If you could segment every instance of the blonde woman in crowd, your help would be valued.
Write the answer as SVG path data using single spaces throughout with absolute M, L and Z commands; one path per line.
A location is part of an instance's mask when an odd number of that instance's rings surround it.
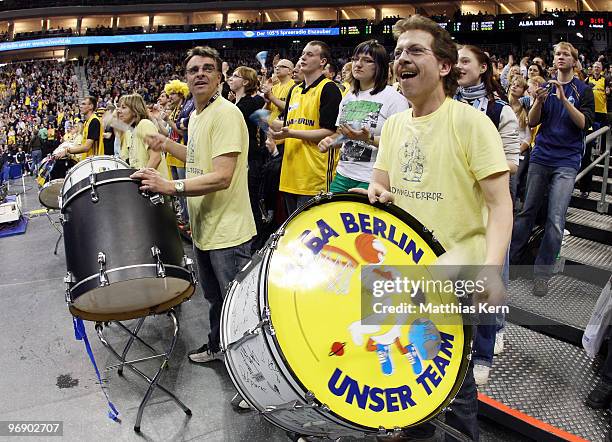
M 519 126 L 520 154 L 524 153 L 524 151 L 528 149 L 531 143 L 531 131 L 528 124 L 528 113 L 530 106 L 530 98 L 525 96 L 525 94 L 528 88 L 528 82 L 521 76 L 515 76 L 510 86 L 509 94 L 508 96 L 510 105 L 518 120 Z
M 148 114 L 144 100 L 139 94 L 132 94 L 122 96 L 119 101 L 117 112 L 118 119 L 129 126 L 134 130 L 126 130 L 122 136 L 122 150 L 127 148 L 129 162 L 130 166 L 137 169 L 146 168 L 152 168 L 158 170 L 163 177 L 167 179 L 170 177 L 169 170 L 165 159 L 163 153 L 151 150 L 145 140 L 147 136 L 152 136 L 158 133 L 157 126 L 148 118 Z

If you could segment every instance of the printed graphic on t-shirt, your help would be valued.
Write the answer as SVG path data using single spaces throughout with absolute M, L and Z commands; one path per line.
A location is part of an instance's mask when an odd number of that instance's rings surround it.
M 371 133 L 377 126 L 381 108 L 384 104 L 371 101 L 359 100 L 355 101 L 350 101 L 345 104 L 342 109 L 339 124 L 347 124 L 352 125 L 356 123 L 368 128 Z M 363 141 L 347 140 L 342 148 L 340 158 L 341 161 L 355 162 L 371 162 L 373 152 L 369 144 Z
M 196 142 L 194 136 L 188 138 L 188 140 L 186 160 L 185 165 L 186 163 L 186 172 L 192 175 L 202 175 L 203 173 L 202 169 L 195 167 L 195 148 Z
M 404 180 L 410 182 L 421 182 L 422 177 L 424 170 L 425 157 L 419 147 L 419 139 L 413 136 L 412 139 L 405 142 L 399 151 L 399 159 Z

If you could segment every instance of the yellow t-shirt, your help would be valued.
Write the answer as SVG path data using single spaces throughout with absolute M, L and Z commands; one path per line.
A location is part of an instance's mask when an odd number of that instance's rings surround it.
M 131 143 L 132 131 L 125 131 L 120 134 L 121 145 L 119 157 L 123 160 L 129 163 L 129 147 Z
M 350 92 L 351 88 L 351 83 L 347 82 L 343 82 L 342 85 L 344 88 L 345 89 L 341 91 L 343 97 L 347 95 Z
M 607 97 L 605 91 L 606 81 L 603 75 L 597 81 L 592 77 L 589 78 L 588 81 L 592 86 L 595 104 L 595 113 L 607 113 Z
M 412 116 L 412 109 L 391 116 L 383 127 L 377 159 L 374 168 L 388 172 L 390 182 L 390 189 L 396 199 L 394 203 L 412 215 L 433 233 L 447 251 L 456 247 L 461 247 L 464 264 L 482 264 L 485 258 L 486 206 L 478 181 L 498 172 L 508 171 L 501 138 L 495 126 L 485 114 L 466 104 L 447 98 L 441 107 L 431 114 L 416 118 Z
M 286 102 L 288 93 L 291 88 L 295 83 L 291 78 L 287 83 L 283 84 L 279 83 L 275 84 L 272 88 L 272 94 L 277 98 L 282 101 Z M 269 118 L 269 122 L 276 120 L 282 112 L 280 108 L 279 108 L 271 102 L 269 104 L 270 115 Z
M 154 135 L 158 133 L 157 128 L 153 122 L 147 119 L 142 119 L 137 125 L 130 137 L 124 137 L 123 141 L 129 141 L 128 147 L 128 156 L 130 166 L 137 169 L 145 168 L 150 158 L 149 149 L 145 142 L 145 137 L 148 135 Z M 162 153 L 160 163 L 156 168 L 164 178 L 169 179 L 169 170 L 164 156 Z
M 190 221 L 194 245 L 201 250 L 211 250 L 237 246 L 249 240 L 257 233 L 250 204 L 247 180 L 248 130 L 241 111 L 226 99 L 220 97 L 198 114 L 195 110 L 191 115 L 188 126 L 188 140 L 186 164 L 186 175 L 188 179 L 206 174 L 213 170 L 213 158 L 230 153 L 238 153 L 236 166 L 229 188 L 205 195 L 187 198 Z
M 279 190 L 288 193 L 302 195 L 315 195 L 322 191 L 328 192 L 330 184 L 333 179 L 339 156 L 339 149 L 332 149 L 325 153 L 320 153 L 316 143 L 288 137 L 285 141 L 285 147 L 281 170 Z M 320 129 L 320 100 L 323 87 L 332 81 L 326 78 L 313 84 L 303 93 L 303 83 L 295 87 L 287 104 L 287 110 L 286 127 L 297 130 L 313 130 Z
M 170 154 L 168 154 L 166 159 L 168 166 L 173 166 L 179 168 L 185 168 L 185 163 Z M 181 104 L 176 107 L 170 114 L 169 118 L 173 121 L 176 122 L 177 119 L 182 107 L 182 101 Z M 179 143 L 184 143 L 183 137 L 177 134 L 179 138 L 174 140 Z

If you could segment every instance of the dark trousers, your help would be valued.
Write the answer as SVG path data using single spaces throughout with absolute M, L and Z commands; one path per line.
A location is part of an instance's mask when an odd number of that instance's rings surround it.
M 40 149 L 36 149 L 31 151 L 32 159 L 33 169 L 35 176 L 38 172 L 38 170 L 41 160 L 42 162 L 42 152 Z
M 608 384 L 612 385 L 612 326 L 610 326 L 608 330 L 608 351 L 607 356 L 602 369 L 602 375 L 603 381 Z
M 229 286 L 237 274 L 250 260 L 251 239 L 240 245 L 221 249 L 203 251 L 194 246 L 198 268 L 199 276 L 204 295 L 210 304 L 209 312 L 210 330 L 208 337 L 208 347 L 213 352 L 218 352 L 220 348 L 220 324 L 222 305 Z
M 479 441 L 479 428 L 477 416 L 478 408 L 477 389 L 473 374 L 473 363 L 470 363 L 466 377 L 458 393 L 446 414 L 446 423 L 470 438 L 475 441 Z M 429 423 L 402 431 L 402 436 L 417 438 L 426 438 L 433 437 L 435 433 L 435 427 Z M 444 441 L 449 442 L 455 442 L 457 439 L 447 434 Z
M 305 195 L 301 195 L 288 193 L 284 193 L 283 196 L 285 201 L 285 205 L 287 212 L 288 217 L 292 214 L 312 198 L 314 196 Z

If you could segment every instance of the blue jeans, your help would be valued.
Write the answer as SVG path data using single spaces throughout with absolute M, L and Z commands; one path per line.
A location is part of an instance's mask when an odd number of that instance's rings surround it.
M 519 262 L 532 232 L 538 211 L 548 192 L 548 208 L 544 234 L 535 262 L 534 273 L 536 279 L 549 279 L 552 275 L 553 267 L 562 242 L 566 214 L 574 186 L 577 170 L 569 167 L 550 167 L 531 162 L 527 178 L 527 186 L 524 206 L 515 219 L 510 250 L 510 259 L 512 263 Z
M 446 414 L 446 423 L 450 426 L 460 431 L 474 441 L 479 441 L 479 428 L 477 416 L 478 408 L 477 389 L 473 374 L 473 364 L 472 361 L 469 365 L 466 377 L 454 401 L 450 406 Z M 435 427 L 431 424 L 427 423 L 413 428 L 407 429 L 402 431 L 402 436 L 417 438 L 426 438 L 433 437 L 435 433 Z M 446 434 L 445 442 L 453 442 L 458 439 Z
M 504 331 L 505 325 L 505 315 L 502 311 L 495 313 L 484 313 L 479 315 L 480 322 L 475 328 L 475 332 L 473 346 L 473 360 L 475 364 L 491 367 L 493 362 L 496 334 Z M 507 251 L 505 261 L 502 270 L 502 280 L 507 290 L 509 282 L 509 251 Z
M 35 176 L 38 174 L 38 170 L 40 163 L 42 159 L 42 151 L 39 149 L 35 150 L 34 149 L 31 153 L 33 166 L 33 172 Z
M 194 247 L 198 268 L 199 277 L 204 296 L 210 304 L 209 312 L 210 330 L 208 337 L 208 345 L 210 350 L 214 352 L 220 351 L 220 323 L 222 306 L 227 290 L 237 274 L 250 260 L 251 240 L 240 245 L 222 249 L 202 251 Z

